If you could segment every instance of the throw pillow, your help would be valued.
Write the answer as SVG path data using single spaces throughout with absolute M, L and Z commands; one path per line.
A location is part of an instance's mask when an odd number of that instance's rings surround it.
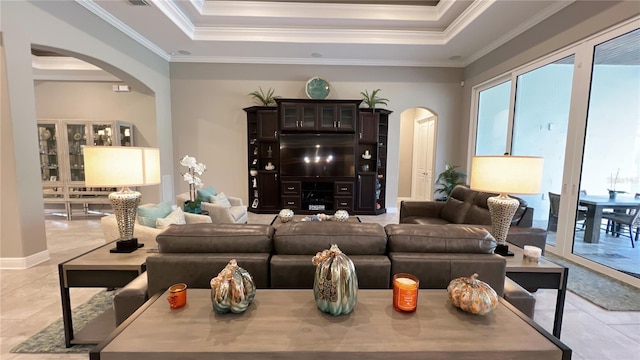
M 159 218 L 163 218 L 170 214 L 173 210 L 171 204 L 167 202 L 163 202 L 153 206 L 144 206 L 138 207 L 138 220 L 141 225 L 156 228 L 156 220 Z
M 231 205 L 228 199 L 225 194 L 222 192 L 218 194 L 210 197 L 210 201 L 211 203 L 221 205 L 226 207 L 230 209 Z
M 204 202 L 208 202 L 211 196 L 213 196 L 217 195 L 217 192 L 213 186 L 209 185 L 210 186 L 207 186 L 197 190 L 197 198 L 202 201 Z
M 169 225 L 176 224 L 186 224 L 185 216 L 183 210 L 178 207 L 167 216 L 163 218 L 156 219 L 156 228 L 163 229 L 167 228 Z

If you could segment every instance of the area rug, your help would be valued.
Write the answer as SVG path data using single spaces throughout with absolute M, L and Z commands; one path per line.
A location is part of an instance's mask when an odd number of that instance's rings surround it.
M 58 319 L 25 341 L 13 348 L 10 352 L 15 353 L 82 353 L 89 352 L 95 345 L 74 345 L 68 349 L 65 345 L 64 336 L 64 331 L 62 318 Z M 74 332 L 78 331 L 91 321 L 111 307 L 113 302 L 114 291 L 101 291 L 84 303 L 72 310 Z
M 607 310 L 614 311 L 640 311 L 640 289 L 610 277 L 591 270 L 581 265 L 547 252 L 544 256 L 552 261 L 569 268 L 567 289 L 587 300 Z

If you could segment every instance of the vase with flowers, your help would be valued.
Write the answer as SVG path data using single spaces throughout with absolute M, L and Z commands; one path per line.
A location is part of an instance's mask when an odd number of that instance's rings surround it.
M 186 201 L 183 208 L 185 212 L 196 213 L 201 213 L 201 200 L 197 198 L 196 190 L 202 186 L 202 179 L 197 175 L 202 175 L 206 170 L 206 166 L 202 163 L 198 163 L 195 157 L 190 157 L 189 155 L 185 155 L 180 161 L 180 165 L 187 167 L 187 171 L 181 174 L 183 178 L 189 185 L 189 192 L 190 200 Z

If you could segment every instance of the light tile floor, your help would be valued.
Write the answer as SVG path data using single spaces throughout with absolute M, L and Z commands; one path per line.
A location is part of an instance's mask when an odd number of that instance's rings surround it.
M 38 331 L 61 316 L 61 308 L 57 264 L 104 243 L 99 221 L 95 218 L 85 219 L 79 217 L 72 221 L 53 218 L 46 220 L 47 238 L 51 259 L 37 266 L 23 270 L 0 270 L 0 360 L 18 360 L 88 359 L 87 354 L 10 354 L 10 349 Z M 612 359 L 619 360 L 640 360 L 640 312 L 613 312 L 604 310 L 568 291 L 566 301 L 561 340 L 574 351 L 573 359 L 596 360 Z M 535 321 L 550 332 L 552 327 L 556 293 L 554 290 L 539 290 L 536 294 L 537 301 Z M 101 289 L 83 289 L 71 288 L 72 306 L 76 307 Z M 378 216 L 361 216 L 362 221 L 382 224 L 397 223 L 397 214 L 386 214 Z M 249 223 L 270 223 L 274 215 L 263 215 L 249 214 Z M 504 337 L 508 342 L 508 334 L 495 334 Z

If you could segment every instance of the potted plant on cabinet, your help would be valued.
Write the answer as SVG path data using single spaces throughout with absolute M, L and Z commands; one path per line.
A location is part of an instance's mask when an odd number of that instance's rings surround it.
M 466 173 L 456 170 L 460 167 L 445 161 L 445 170 L 441 173 L 439 175 L 436 181 L 436 185 L 442 186 L 436 190 L 433 194 L 443 194 L 437 200 L 443 201 L 447 200 L 454 188 L 458 185 L 466 185 Z
M 363 97 L 363 102 L 373 111 L 375 111 L 376 105 L 384 105 L 386 106 L 389 99 L 380 97 L 379 98 L 377 94 L 382 90 L 378 89 L 375 89 L 369 94 L 368 90 L 364 90 L 366 91 L 360 93 Z
M 275 91 L 275 90 L 271 88 L 270 87 L 266 93 L 265 93 L 261 87 L 260 87 L 258 91 L 254 91 L 248 94 L 248 95 L 253 97 L 254 101 L 255 101 L 262 104 L 262 106 L 268 106 L 275 103 L 275 99 L 279 97 L 274 95 Z

